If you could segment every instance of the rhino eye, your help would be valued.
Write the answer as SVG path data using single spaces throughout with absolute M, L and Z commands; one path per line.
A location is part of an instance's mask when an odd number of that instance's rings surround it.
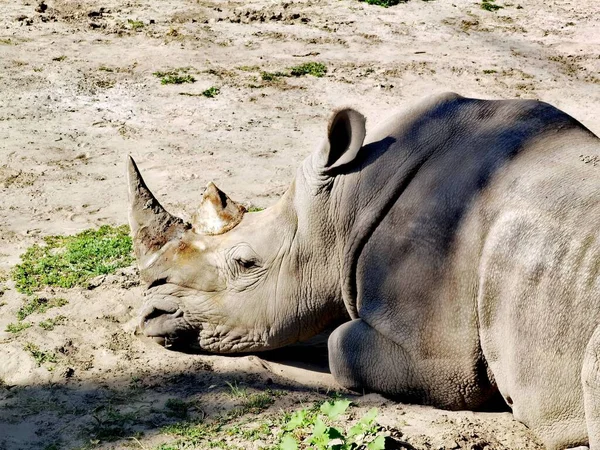
M 245 269 L 249 269 L 257 266 L 257 262 L 251 259 L 237 258 L 236 260 L 239 265 Z

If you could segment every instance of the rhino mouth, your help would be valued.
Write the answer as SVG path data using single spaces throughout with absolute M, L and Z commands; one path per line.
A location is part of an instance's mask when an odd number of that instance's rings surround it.
M 186 346 L 197 340 L 197 333 L 195 340 L 192 334 L 192 328 L 186 319 L 184 311 L 174 302 L 170 301 L 164 301 L 159 305 L 146 305 L 140 313 L 138 328 L 140 332 L 149 337 L 161 345 L 168 347 L 177 347 Z

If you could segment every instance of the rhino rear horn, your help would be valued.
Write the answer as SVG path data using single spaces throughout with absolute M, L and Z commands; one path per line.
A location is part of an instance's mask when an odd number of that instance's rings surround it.
M 133 241 L 134 250 L 141 268 L 148 266 L 152 261 L 155 254 L 168 242 L 181 236 L 185 230 L 189 228 L 181 219 L 168 213 L 153 195 L 146 185 L 133 159 L 130 155 L 128 159 L 129 207 L 129 220 Z
M 209 182 L 200 204 L 196 212 L 192 218 L 192 223 L 193 231 L 199 234 L 212 235 L 222 234 L 232 229 L 241 222 L 244 214 L 247 210 L 244 206 L 237 203 L 230 198 L 213 183 Z

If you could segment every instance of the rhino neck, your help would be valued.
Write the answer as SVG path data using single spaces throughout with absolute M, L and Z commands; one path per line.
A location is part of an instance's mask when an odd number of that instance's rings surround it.
M 300 167 L 299 174 L 286 192 L 275 206 L 279 213 L 281 222 L 286 224 L 293 222 L 295 226 L 294 236 L 284 254 L 281 269 L 277 283 L 277 309 L 284 322 L 289 318 L 293 323 L 287 324 L 295 330 L 280 333 L 287 338 L 292 337 L 292 341 L 301 341 L 311 338 L 333 325 L 348 320 L 348 315 L 342 299 L 339 277 L 338 259 L 335 255 L 332 238 L 332 229 L 325 225 L 322 215 L 322 209 L 314 201 L 312 191 L 305 181 Z
M 357 318 L 357 286 L 356 271 L 359 258 L 363 248 L 375 230 L 426 162 L 443 146 L 447 135 L 440 131 L 452 126 L 446 122 L 440 123 L 439 117 L 453 108 L 455 103 L 463 98 L 455 94 L 444 94 L 430 99 L 413 108 L 394 116 L 367 137 L 365 143 L 353 165 L 344 172 L 334 178 L 329 195 L 335 206 L 329 208 L 330 214 L 329 221 L 334 225 L 336 238 L 336 251 L 339 258 L 341 294 L 345 306 L 351 318 Z

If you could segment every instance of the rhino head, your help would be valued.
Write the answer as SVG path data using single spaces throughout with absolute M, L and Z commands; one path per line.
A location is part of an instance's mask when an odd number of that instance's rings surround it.
M 348 318 L 340 290 L 340 253 L 341 237 L 331 224 L 338 214 L 331 204 L 337 172 L 355 158 L 365 139 L 365 119 L 351 108 L 335 112 L 328 125 L 328 136 L 321 147 L 303 162 L 292 185 L 276 204 L 260 212 L 248 212 L 210 182 L 190 224 L 166 211 L 146 186 L 133 159 L 129 158 L 128 171 L 130 204 L 129 217 L 135 252 L 143 281 L 147 283 L 146 300 L 140 315 L 140 330 L 162 343 L 198 347 L 208 352 L 225 353 L 267 350 L 312 337 L 334 322 Z

